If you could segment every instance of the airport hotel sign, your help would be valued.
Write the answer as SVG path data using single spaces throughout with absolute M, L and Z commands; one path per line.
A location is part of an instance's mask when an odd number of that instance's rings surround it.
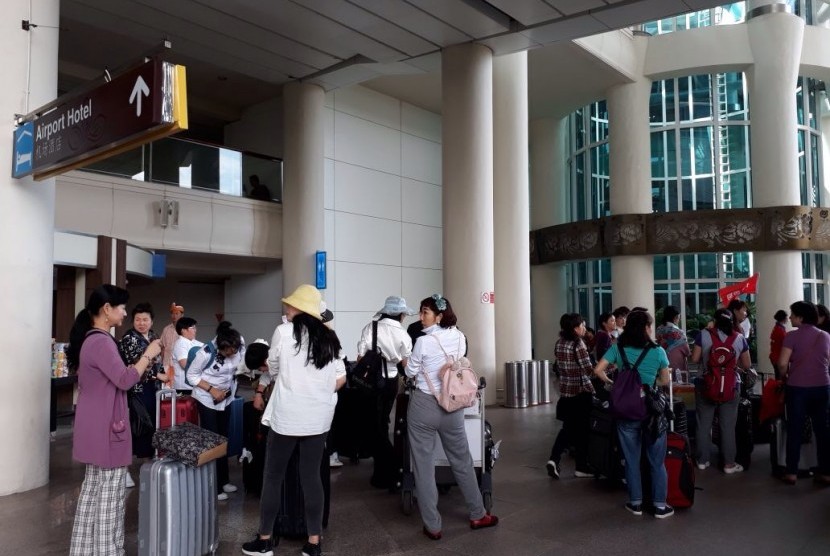
M 119 75 L 110 81 L 80 93 L 66 95 L 27 116 L 14 132 L 12 175 L 16 178 L 33 175 L 36 180 L 44 179 L 136 147 L 187 128 L 186 80 L 184 68 L 155 58 Z

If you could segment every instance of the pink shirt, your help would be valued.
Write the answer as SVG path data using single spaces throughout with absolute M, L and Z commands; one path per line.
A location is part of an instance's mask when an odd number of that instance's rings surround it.
M 830 364 L 830 335 L 814 326 L 804 324 L 788 333 L 783 341 L 783 347 L 791 349 L 792 353 L 790 357 L 787 384 L 791 386 L 804 387 L 826 386 L 830 385 L 830 375 L 828 375 L 828 364 Z
M 78 461 L 110 469 L 129 465 L 132 460 L 132 442 L 126 396 L 126 391 L 139 381 L 138 371 L 132 366 L 126 367 L 119 354 L 116 342 L 110 335 L 102 332 L 92 332 L 86 338 L 81 348 L 78 372 L 78 395 L 73 434 L 73 458 Z M 122 420 L 126 425 L 125 430 L 119 433 L 113 432 L 112 422 Z

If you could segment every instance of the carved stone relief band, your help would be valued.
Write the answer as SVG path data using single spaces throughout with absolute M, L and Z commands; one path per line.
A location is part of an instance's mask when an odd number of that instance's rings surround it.
M 744 251 L 819 251 L 830 250 L 830 209 L 801 206 L 781 206 L 766 208 L 706 210 L 637 215 L 621 215 L 548 227 L 530 232 L 531 264 L 592 259 L 628 255 L 646 255 Z

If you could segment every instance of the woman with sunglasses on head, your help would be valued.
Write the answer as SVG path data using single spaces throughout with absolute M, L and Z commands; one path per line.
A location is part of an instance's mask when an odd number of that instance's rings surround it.
M 192 396 L 198 403 L 200 426 L 223 436 L 228 437 L 230 415 L 228 409 L 236 390 L 235 373 L 240 362 L 244 361 L 245 350 L 244 341 L 239 332 L 232 328 L 231 322 L 223 321 L 218 325 L 215 338 L 196 354 L 186 372 L 186 380 L 192 387 Z M 229 483 L 228 458 L 218 458 L 216 465 L 218 500 L 227 500 L 228 494 L 236 491 L 237 487 Z
M 73 459 L 87 465 L 78 500 L 69 556 L 108 555 L 124 554 L 125 483 L 128 465 L 132 462 L 132 442 L 126 392 L 138 382 L 162 350 L 158 340 L 150 342 L 134 364 L 126 365 L 121 359 L 116 342 L 110 333 L 111 328 L 120 326 L 126 316 L 127 290 L 107 284 L 94 289 L 84 309 L 79 312 L 70 333 L 70 345 L 67 355 L 70 366 L 78 370 L 78 396 L 73 432 Z
M 486 512 L 478 484 L 466 434 L 463 409 L 449 413 L 440 406 L 427 381 L 431 382 L 436 390 L 440 389 L 439 371 L 445 364 L 448 356 L 457 358 L 465 354 L 467 345 L 466 336 L 456 328 L 456 317 L 448 300 L 437 293 L 421 301 L 419 314 L 425 335 L 417 339 L 405 370 L 407 376 L 415 380 L 415 388 L 410 398 L 408 413 L 408 437 L 412 459 L 418 505 L 424 525 L 423 533 L 432 540 L 438 540 L 442 537 L 441 528 L 441 516 L 437 509 L 438 493 L 435 478 L 434 449 L 436 437 L 440 439 L 456 481 L 466 501 L 471 529 L 496 526 L 498 518 Z

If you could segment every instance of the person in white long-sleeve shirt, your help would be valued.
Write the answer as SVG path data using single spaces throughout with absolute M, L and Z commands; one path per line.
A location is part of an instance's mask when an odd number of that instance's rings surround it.
M 385 375 L 384 386 L 377 391 L 376 402 L 373 460 L 373 472 L 369 483 L 376 488 L 392 488 L 396 486 L 398 465 L 394 462 L 394 450 L 389 438 L 389 416 L 399 388 L 399 365 L 402 372 L 412 351 L 411 338 L 401 324 L 405 317 L 413 315 L 417 312 L 408 307 L 404 298 L 397 296 L 389 296 L 372 321 L 363 328 L 357 347 L 358 361 L 373 347 L 373 324 L 377 322 L 377 348 L 385 362 Z
M 448 300 L 437 293 L 420 303 L 420 318 L 425 336 L 418 338 L 406 367 L 406 375 L 415 379 L 416 387 L 410 398 L 407 428 L 412 459 L 418 505 L 424 525 L 423 532 L 431 540 L 441 539 L 441 516 L 437 508 L 438 495 L 435 481 L 434 450 L 437 435 L 440 439 L 456 480 L 466 501 L 471 529 L 496 526 L 498 518 L 487 513 L 483 505 L 466 434 L 463 409 L 449 413 L 441 407 L 426 381 L 430 379 L 436 391 L 440 391 L 441 384 L 439 372 L 447 361 L 447 357 L 461 357 L 466 351 L 466 336 L 455 327 L 457 319 Z
M 216 335 L 210 345 L 199 351 L 193 359 L 186 373 L 187 382 L 192 386 L 192 396 L 197 401 L 201 427 L 227 437 L 229 430 L 229 411 L 225 411 L 233 399 L 236 385 L 235 374 L 240 362 L 244 361 L 245 348 L 243 339 L 239 332 L 232 328 L 231 322 L 222 321 L 217 328 Z M 216 463 L 218 500 L 226 500 L 229 493 L 235 492 L 238 488 L 230 483 L 227 457 L 218 459 Z
M 180 392 L 190 393 L 192 386 L 186 382 L 186 364 L 191 348 L 205 345 L 196 339 L 197 325 L 197 321 L 189 317 L 182 317 L 175 323 L 175 328 L 179 335 L 172 347 L 171 365 L 173 370 L 173 380 L 174 388 Z
M 310 556 L 320 556 L 324 493 L 319 471 L 327 434 L 330 428 L 337 399 L 337 391 L 346 381 L 345 366 L 341 358 L 341 346 L 336 334 L 322 323 L 320 311 L 321 295 L 312 285 L 301 285 L 289 296 L 282 299 L 287 321 L 277 327 L 273 335 L 267 363 L 274 387 L 261 422 L 269 428 L 267 442 L 260 507 L 260 522 L 257 537 L 242 546 L 242 553 L 254 556 L 272 553 L 279 539 L 271 539 L 281 502 L 280 493 L 289 461 L 294 451 L 298 451 L 300 476 L 308 540 L 301 551 Z

